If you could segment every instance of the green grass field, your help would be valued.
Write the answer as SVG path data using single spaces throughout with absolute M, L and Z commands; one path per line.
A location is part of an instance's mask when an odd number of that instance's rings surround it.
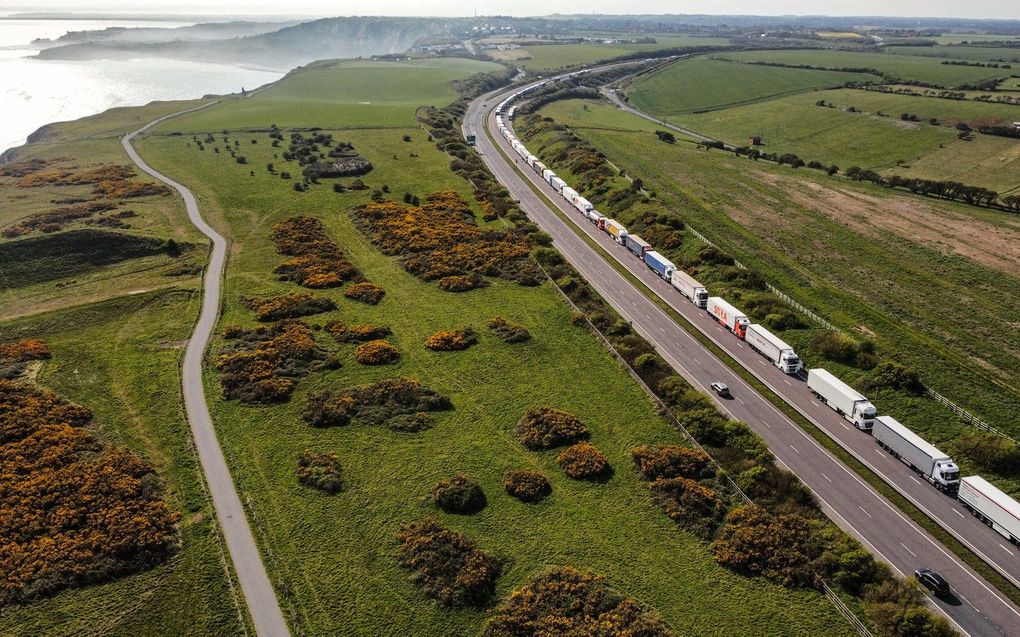
M 648 52 L 667 48 L 691 46 L 725 46 L 729 40 L 722 38 L 705 38 L 686 36 L 655 36 L 654 44 L 641 44 L 625 43 L 603 44 L 588 43 L 582 44 L 532 45 L 526 47 L 532 58 L 515 62 L 516 65 L 532 71 L 540 71 L 591 63 L 635 52 Z M 618 34 L 612 37 L 622 37 Z
M 936 46 L 932 47 L 918 46 L 887 46 L 882 51 L 892 54 L 939 58 L 951 60 L 964 60 L 976 62 L 995 62 L 1013 64 L 1020 62 L 1020 54 L 1016 49 L 1003 47 L 955 46 Z M 1005 69 L 1006 76 L 1011 73 L 1010 69 Z
M 891 54 L 820 49 L 816 50 L 749 51 L 723 54 L 726 59 L 769 62 L 797 65 L 806 65 L 835 68 L 874 68 L 904 81 L 923 82 L 951 88 L 964 83 L 971 83 L 991 78 L 1008 77 L 1012 70 L 962 66 L 942 65 L 941 60 L 925 57 Z
M 635 108 L 658 115 L 674 115 L 698 112 L 754 103 L 779 97 L 818 89 L 839 87 L 850 81 L 866 81 L 875 77 L 865 74 L 755 66 L 700 57 L 682 61 L 641 77 L 627 93 Z
M 1020 405 L 1020 395 L 1011 389 L 1019 358 L 1011 330 L 1002 330 L 1020 308 L 1015 301 L 1020 298 L 1020 220 L 1011 215 L 910 196 L 876 187 L 831 179 L 812 169 L 783 169 L 720 152 L 697 151 L 691 143 L 660 143 L 635 116 L 630 130 L 621 124 L 630 116 L 606 105 L 568 101 L 548 105 L 541 113 L 571 126 L 629 174 L 638 178 L 683 219 L 799 301 L 858 337 L 875 337 L 882 353 L 917 368 L 926 383 L 1004 430 L 1020 435 L 1013 417 Z M 937 443 L 949 446 L 964 425 L 932 401 L 883 395 L 873 397 L 880 412 L 887 410 Z M 783 336 L 796 346 L 804 345 L 813 333 L 794 330 Z M 1018 485 L 1008 482 L 1003 485 L 1016 492 Z M 932 313 L 933 298 L 942 309 Z M 612 120 L 614 128 L 598 126 Z
M 323 333 L 319 342 L 342 358 L 343 368 L 303 378 L 293 399 L 285 405 L 255 408 L 221 400 L 215 372 L 208 376 L 208 392 L 223 445 L 243 492 L 251 498 L 257 531 L 273 576 L 287 592 L 283 606 L 296 631 L 306 634 L 469 635 L 478 633 L 488 613 L 475 610 L 446 611 L 420 593 L 396 565 L 394 534 L 400 524 L 429 514 L 476 539 L 482 547 L 506 559 L 506 572 L 497 585 L 501 597 L 548 564 L 568 564 L 606 574 L 611 585 L 659 610 L 678 634 L 849 634 L 851 630 L 822 596 L 808 591 L 792 591 L 727 572 L 713 562 L 704 544 L 679 530 L 654 506 L 630 465 L 626 450 L 636 444 L 680 440 L 656 413 L 641 390 L 589 333 L 570 324 L 570 310 L 549 283 L 530 289 L 503 282 L 461 295 L 446 293 L 407 274 L 394 259 L 380 255 L 353 226 L 348 210 L 368 200 L 368 192 L 335 193 L 325 184 L 297 194 L 288 182 L 265 173 L 274 149 L 260 141 L 248 151 L 250 166 L 238 166 L 226 157 L 188 147 L 187 138 L 156 135 L 138 143 L 148 161 L 193 188 L 212 222 L 233 241 L 225 288 L 222 324 L 253 325 L 251 312 L 240 306 L 239 298 L 300 289 L 276 280 L 271 270 L 281 261 L 267 237 L 273 223 L 294 214 L 311 214 L 323 221 L 357 267 L 388 292 L 380 305 L 370 307 L 345 299 L 339 290 L 322 292 L 337 302 L 338 311 L 312 319 L 391 324 L 401 361 L 392 367 L 362 367 L 353 360 L 351 346 L 339 346 Z M 309 391 L 364 383 L 398 375 L 412 376 L 453 399 L 455 411 L 437 416 L 435 428 L 416 435 L 355 426 L 315 431 L 299 415 Z M 372 189 L 386 184 L 395 197 L 451 188 L 470 198 L 470 185 L 448 170 L 449 161 L 413 123 L 413 104 L 378 111 L 373 125 L 407 122 L 405 129 L 333 130 L 336 140 L 348 141 L 377 167 L 363 179 Z M 593 432 L 593 442 L 608 455 L 616 473 L 603 485 L 566 480 L 551 453 L 529 453 L 513 439 L 511 427 L 528 406 L 551 404 L 578 414 Z M 324 90 L 313 104 L 281 97 L 307 82 L 297 74 L 269 93 L 169 123 L 163 130 L 193 130 L 228 121 L 237 126 L 345 121 L 349 106 L 343 102 L 351 71 L 340 66 L 314 84 L 336 87 L 335 105 Z M 481 514 L 467 517 L 439 514 L 427 500 L 428 489 L 439 479 L 457 472 L 466 472 L 483 484 L 490 504 Z M 298 454 L 305 448 L 336 452 L 343 463 L 349 490 L 331 498 L 298 485 L 294 472 Z M 504 470 L 515 467 L 539 468 L 553 482 L 553 496 L 533 507 L 506 496 L 499 483 Z M 463 353 L 430 352 L 421 345 L 431 332 L 471 324 L 481 331 L 481 344 Z M 507 345 L 487 333 L 484 323 L 497 313 L 526 326 L 534 338 L 523 345 Z M 363 100 L 384 100 L 390 83 L 381 69 L 374 82 L 360 89 Z M 445 71 L 422 71 L 418 82 L 431 84 L 422 102 L 448 80 Z

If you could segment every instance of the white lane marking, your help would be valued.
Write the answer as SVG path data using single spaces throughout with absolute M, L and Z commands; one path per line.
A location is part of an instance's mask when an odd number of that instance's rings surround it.
M 797 448 L 792 445 L 789 445 L 790 448 L 795 452 L 799 454 L 801 453 Z
M 695 364 L 700 365 L 701 365 L 700 361 L 696 358 L 692 356 L 691 358 L 694 362 Z
M 915 476 L 911 475 L 908 474 L 910 478 L 918 484 L 920 485 L 922 484 Z
M 743 400 L 739 398 L 736 398 L 737 402 L 738 402 L 742 405 L 744 405 L 745 404 Z
M 965 516 L 959 511 L 954 508 L 953 511 L 962 518 L 965 518 Z
M 870 518 L 873 516 L 869 513 L 869 512 L 859 505 L 858 504 L 858 508 L 863 512 Z
M 811 404 L 817 407 L 820 407 L 820 404 L 813 400 L 810 400 Z
M 792 386 L 792 384 L 789 380 L 784 378 L 784 382 L 786 382 L 786 384 Z
M 1010 555 L 1012 556 L 1013 554 L 1013 552 L 1005 546 L 1000 543 L 999 542 L 999 546 Z
M 765 365 L 766 364 L 764 360 L 759 360 L 758 362 L 763 365 Z
M 873 449 L 875 450 L 877 454 L 884 458 L 886 455 L 884 452 L 877 448 Z
M 832 483 L 833 482 L 824 472 L 820 472 L 820 473 L 824 479 L 825 478 L 828 482 Z
M 839 423 L 845 428 L 845 429 L 850 430 L 850 427 L 844 422 Z
M 738 344 L 737 342 L 738 347 L 743 348 L 744 346 L 743 344 L 738 342 Z
M 916 558 L 917 556 L 913 551 L 904 544 L 902 542 L 898 543 L 913 556 Z

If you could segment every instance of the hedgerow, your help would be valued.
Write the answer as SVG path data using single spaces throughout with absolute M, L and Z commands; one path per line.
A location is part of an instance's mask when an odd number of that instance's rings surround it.
M 464 350 L 478 343 L 478 338 L 471 326 L 467 326 L 457 330 L 445 330 L 437 332 L 428 337 L 424 344 L 426 348 L 436 351 L 455 351 Z
M 24 339 L 17 342 L 7 343 L 0 343 L 0 379 L 13 379 L 22 375 L 27 365 L 30 361 L 50 359 L 51 355 L 49 347 L 44 341 L 33 339 Z
M 409 273 L 428 281 L 472 273 L 514 280 L 523 285 L 536 285 L 542 280 L 541 273 L 528 257 L 534 242 L 528 234 L 518 229 L 492 230 L 478 227 L 469 204 L 455 191 L 431 193 L 420 206 L 407 206 L 390 201 L 378 201 L 353 209 L 352 214 L 357 226 L 386 255 L 400 257 L 401 264 Z
M 317 452 L 305 449 L 299 457 L 297 469 L 297 477 L 300 483 L 306 486 L 334 494 L 340 492 L 344 486 L 342 475 L 342 468 L 336 454 L 325 452 Z
M 282 401 L 287 399 L 295 387 L 296 379 L 314 370 L 335 365 L 317 345 L 310 329 L 301 322 L 282 322 L 269 327 L 261 327 L 255 330 L 244 330 L 237 327 L 228 327 L 224 335 L 232 341 L 217 357 L 215 364 L 220 373 L 220 381 L 224 399 L 237 399 L 247 404 L 262 404 Z
M 502 340 L 507 343 L 520 343 L 529 340 L 531 337 L 530 333 L 523 325 L 511 322 L 501 316 L 496 316 L 488 321 L 488 327 Z
M 251 298 L 243 299 L 244 304 L 255 313 L 257 321 L 268 322 L 302 317 L 330 311 L 336 309 L 335 303 L 330 299 L 323 297 L 317 297 L 307 292 L 289 292 L 278 296 L 262 299 Z
M 364 281 L 353 284 L 343 291 L 345 297 L 371 305 L 377 305 L 382 299 L 385 294 L 385 290 L 381 286 L 367 281 Z
M 574 415 L 549 407 L 535 407 L 527 410 L 515 426 L 515 432 L 522 445 L 531 450 L 539 450 L 552 448 L 573 443 L 586 438 L 589 434 L 588 430 L 582 422 Z
M 86 428 L 92 417 L 88 409 L 67 402 L 51 392 L 0 379 L 0 476 L 0 560 L 0 605 L 6 605 L 79 585 L 101 582 L 120 575 L 143 570 L 166 560 L 178 549 L 177 515 L 162 498 L 163 486 L 153 467 L 127 450 L 104 444 Z
M 607 457 L 588 442 L 580 442 L 569 447 L 561 452 L 557 457 L 557 461 L 568 476 L 575 479 L 593 480 L 605 477 L 610 473 L 610 466 Z
M 500 559 L 479 549 L 473 541 L 458 532 L 444 528 L 435 519 L 426 519 L 415 523 L 404 525 L 397 534 L 397 539 L 400 544 L 397 559 L 400 566 L 409 572 L 412 582 L 423 589 L 427 595 L 447 606 L 481 606 L 491 597 L 501 570 Z
M 459 474 L 440 481 L 431 490 L 432 501 L 436 506 L 447 513 L 470 514 L 478 512 L 486 506 L 487 500 L 481 486 L 476 482 L 463 475 Z
M 547 479 L 539 472 L 527 469 L 520 469 L 506 472 L 503 477 L 503 484 L 508 494 L 524 502 L 533 503 L 539 501 L 551 493 L 551 486 Z
M 277 267 L 274 271 L 281 279 L 295 282 L 302 286 L 316 289 L 341 286 L 344 282 L 361 277 L 359 272 L 347 259 L 338 245 L 329 238 L 325 226 L 319 219 L 305 216 L 298 216 L 289 218 L 274 225 L 270 237 L 277 249 L 278 253 L 293 257 Z
M 486 637 L 551 637 L 555 635 L 569 636 L 628 637 L 670 637 L 674 636 L 656 612 L 644 609 L 634 600 L 623 596 L 607 587 L 602 577 L 582 572 L 570 567 L 560 567 L 536 576 L 510 595 L 506 602 L 499 607 L 482 634 Z
M 368 324 L 348 324 L 341 321 L 333 321 L 324 326 L 329 333 L 340 342 L 347 343 L 362 342 L 381 339 L 392 334 L 391 328 L 387 326 Z
M 419 431 L 431 425 L 430 412 L 449 410 L 453 408 L 450 398 L 440 394 L 413 379 L 405 378 L 384 379 L 368 386 L 346 388 L 336 392 L 318 392 L 310 395 L 302 415 L 305 422 L 315 427 L 344 426 L 353 423 L 384 427 L 400 431 Z
M 630 453 L 637 469 L 644 479 L 652 481 L 664 478 L 685 478 L 697 480 L 703 478 L 711 477 L 710 457 L 703 452 L 678 445 L 666 444 L 653 446 L 642 446 L 631 449 Z
M 355 351 L 355 360 L 359 363 L 365 365 L 381 365 L 394 362 L 399 359 L 400 355 L 398 350 L 391 344 L 384 340 L 378 339 L 359 344 Z

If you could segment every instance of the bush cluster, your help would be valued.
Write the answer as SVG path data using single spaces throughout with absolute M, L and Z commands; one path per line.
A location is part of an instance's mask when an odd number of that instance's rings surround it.
M 344 486 L 342 474 L 342 468 L 336 454 L 327 452 L 318 452 L 307 449 L 302 452 L 298 460 L 297 477 L 300 483 L 306 486 L 334 494 L 340 492 Z
M 487 499 L 480 485 L 476 482 L 463 475 L 459 474 L 440 481 L 431 490 L 432 501 L 436 506 L 447 513 L 464 514 L 472 514 L 482 510 L 487 505 Z
M 274 271 L 283 280 L 292 281 L 308 288 L 324 288 L 341 286 L 344 282 L 360 277 L 358 271 L 347 259 L 338 245 L 328 236 L 325 226 L 319 219 L 305 216 L 298 216 L 289 218 L 273 226 L 270 237 L 280 254 L 292 257 L 277 267 Z
M 335 338 L 339 341 L 345 343 L 349 343 L 362 342 L 381 339 L 392 334 L 391 328 L 387 326 L 368 324 L 348 324 L 341 321 L 334 321 L 325 325 L 325 329 Z
M 589 433 L 584 424 L 574 415 L 549 407 L 535 407 L 527 410 L 515 426 L 515 432 L 519 441 L 527 448 L 533 450 L 541 450 L 571 444 L 588 437 Z
M 365 365 L 379 365 L 388 364 L 397 361 L 400 356 L 399 352 L 393 345 L 386 341 L 381 339 L 368 341 L 358 345 L 355 351 L 355 360 L 359 363 Z
M 488 282 L 480 275 L 476 273 L 470 273 L 466 275 L 452 275 L 441 278 L 436 282 L 440 289 L 450 292 L 463 292 L 487 286 Z
M 630 450 L 631 455 L 637 469 L 645 480 L 653 481 L 664 478 L 681 478 L 698 479 L 711 477 L 710 457 L 701 451 L 677 445 L 667 444 L 661 445 L 636 447 Z
M 725 512 L 725 505 L 715 490 L 697 481 L 681 477 L 655 479 L 649 486 L 654 499 L 663 509 L 669 518 L 702 539 L 710 539 L 714 534 L 717 527 Z
M 37 596 L 51 594 L 71 586 L 100 582 L 122 574 L 143 570 L 166 560 L 178 548 L 177 515 L 162 498 L 163 486 L 153 467 L 127 450 L 102 443 L 88 428 L 92 415 L 88 409 L 69 403 L 51 392 L 7 380 L 0 380 L 0 475 L 4 475 L 0 497 L 3 511 L 0 521 L 0 605 L 7 605 Z
M 447 606 L 481 606 L 491 597 L 501 570 L 500 559 L 479 549 L 473 541 L 458 532 L 444 528 L 435 519 L 426 519 L 415 523 L 404 525 L 396 535 L 400 545 L 397 559 L 400 566 L 409 572 L 412 582 L 423 589 L 427 595 Z
M 385 290 L 379 285 L 367 281 L 364 281 L 353 284 L 344 290 L 344 297 L 355 300 L 371 305 L 377 305 L 382 299 L 385 294 Z
M 527 341 L 531 338 L 530 332 L 521 324 L 513 323 L 501 316 L 496 316 L 488 321 L 488 327 L 502 340 L 507 343 L 519 343 Z
M 263 322 L 268 322 L 302 317 L 330 311 L 336 309 L 335 303 L 330 299 L 323 297 L 319 297 L 307 292 L 289 292 L 278 296 L 263 299 L 247 298 L 243 299 L 243 303 L 254 312 L 257 320 Z
M 964 456 L 982 469 L 1005 476 L 1011 477 L 1020 475 L 1020 447 L 1011 440 L 995 434 L 979 431 L 967 431 L 959 435 L 951 444 L 954 452 Z
M 898 363 L 890 361 L 885 361 L 880 363 L 864 378 L 860 384 L 862 390 L 867 391 L 889 389 L 903 392 L 908 395 L 915 396 L 923 395 L 925 388 L 916 371 Z
M 809 347 L 826 359 L 863 369 L 873 369 L 880 361 L 874 352 L 874 345 L 869 341 L 858 343 L 848 336 L 838 332 L 829 331 L 818 334 L 810 341 Z
M 424 344 L 426 348 L 436 351 L 455 351 L 464 350 L 478 343 L 478 337 L 471 326 L 467 326 L 457 330 L 443 330 L 435 333 L 428 337 Z
M 335 392 L 319 392 L 310 394 L 303 413 L 304 421 L 315 427 L 344 426 L 353 422 L 374 426 L 380 426 L 399 431 L 419 431 L 428 427 L 431 422 L 430 412 L 449 410 L 453 408 L 450 398 L 440 394 L 413 379 L 405 378 L 395 378 L 383 380 L 366 386 L 348 388 Z
M 802 517 L 791 514 L 774 514 L 759 506 L 747 505 L 734 508 L 726 516 L 724 523 L 710 549 L 717 562 L 738 572 L 756 576 L 761 576 L 785 586 L 812 586 L 817 573 L 810 567 L 813 560 L 820 556 L 822 547 L 815 539 L 808 522 Z
M 610 472 L 610 466 L 607 457 L 588 442 L 581 442 L 573 445 L 564 450 L 557 456 L 557 460 L 561 467 L 568 476 L 575 479 L 594 480 L 606 477 Z
M 224 399 L 237 399 L 247 404 L 264 404 L 286 400 L 293 391 L 297 379 L 311 371 L 331 364 L 325 353 L 317 346 L 311 331 L 306 325 L 298 322 L 282 322 L 269 327 L 261 327 L 255 330 L 244 330 L 238 327 L 228 327 L 224 335 L 232 341 L 217 357 L 215 364 L 220 373 L 220 381 Z
M 551 636 L 556 635 L 614 637 L 674 637 L 672 633 L 656 613 L 644 609 L 634 600 L 623 596 L 606 586 L 602 577 L 582 572 L 570 567 L 563 567 L 550 570 L 533 578 L 509 596 L 506 602 L 499 607 L 483 633 L 485 637 Z
M 5 228 L 0 234 L 8 239 L 29 234 L 34 231 L 49 233 L 56 232 L 75 222 L 91 220 L 95 215 L 116 209 L 117 205 L 113 203 L 100 201 L 78 203 L 59 207 L 49 211 L 30 215 L 20 220 L 15 224 Z
M 391 201 L 374 202 L 357 208 L 352 212 L 356 224 L 385 255 L 400 256 L 402 266 L 410 273 L 427 281 L 458 275 L 465 276 L 472 273 L 514 280 L 523 285 L 538 285 L 542 274 L 528 257 L 533 244 L 531 237 L 518 229 L 499 231 L 477 227 L 470 205 L 455 191 L 431 193 L 420 206 L 407 206 Z
M 44 341 L 33 339 L 24 339 L 16 342 L 6 343 L 0 343 L 0 379 L 13 379 L 22 375 L 27 365 L 30 361 L 50 359 L 51 355 L 49 347 Z
M 503 484 L 508 494 L 524 502 L 531 503 L 538 502 L 551 493 L 551 486 L 547 479 L 538 471 L 526 469 L 519 469 L 506 472 L 503 477 Z

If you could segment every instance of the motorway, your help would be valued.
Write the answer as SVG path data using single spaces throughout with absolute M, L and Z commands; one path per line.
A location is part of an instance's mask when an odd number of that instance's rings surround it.
M 132 138 L 158 123 L 170 118 L 216 104 L 215 102 L 162 117 L 123 137 L 122 145 L 132 160 L 140 169 L 173 188 L 182 196 L 190 220 L 212 243 L 212 251 L 203 282 L 204 293 L 200 315 L 188 343 L 182 368 L 182 388 L 186 411 L 204 475 L 210 491 L 218 520 L 256 632 L 259 637 L 289 637 L 290 633 L 263 563 L 244 510 L 218 441 L 205 398 L 202 374 L 204 354 L 217 320 L 220 301 L 220 287 L 224 269 L 227 241 L 204 221 L 192 192 L 184 186 L 147 165 L 131 145 Z
M 1020 610 L 989 584 L 823 447 L 705 348 L 606 260 L 615 259 L 641 282 L 664 299 L 688 321 L 829 434 L 921 506 L 946 517 L 956 533 L 1016 583 L 1018 572 L 1017 549 L 1005 546 L 997 534 L 961 511 L 958 503 L 916 479 L 906 467 L 883 452 L 868 435 L 854 430 L 838 414 L 816 402 L 802 382 L 788 377 L 719 326 L 705 312 L 694 307 L 641 262 L 582 217 L 520 160 L 496 129 L 493 108 L 513 91 L 501 89 L 480 97 L 470 105 L 463 128 L 477 134 L 477 150 L 502 184 L 512 193 L 528 216 L 553 237 L 554 245 L 592 286 L 692 385 L 707 392 L 710 381 L 727 382 L 735 399 L 716 401 L 729 416 L 744 421 L 765 441 L 778 460 L 793 472 L 815 493 L 826 512 L 834 521 L 906 577 L 923 565 L 941 572 L 954 588 L 955 596 L 948 600 L 929 598 L 965 632 L 975 636 L 1020 634 Z M 578 234 L 585 234 L 600 246 L 596 250 Z

